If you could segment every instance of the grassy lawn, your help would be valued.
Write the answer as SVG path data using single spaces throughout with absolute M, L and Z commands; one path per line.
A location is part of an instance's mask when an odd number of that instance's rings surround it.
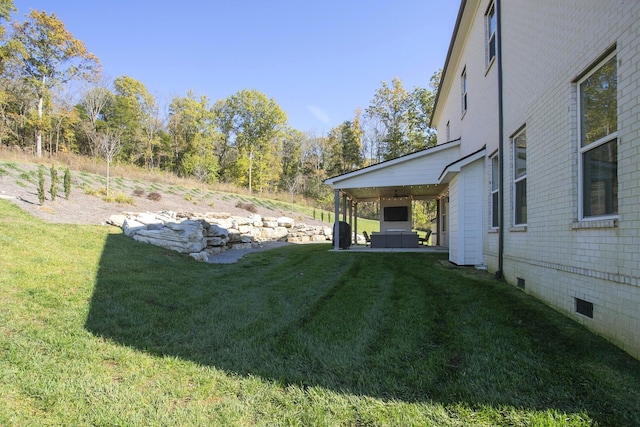
M 213 265 L 126 238 L 116 228 L 45 224 L 0 199 L 0 425 L 184 426 L 189 425 L 395 425 L 640 426 L 640 362 L 511 286 L 495 281 L 485 273 L 445 269 L 440 255 L 330 252 L 330 245 L 293 245 L 248 256 L 235 265 Z

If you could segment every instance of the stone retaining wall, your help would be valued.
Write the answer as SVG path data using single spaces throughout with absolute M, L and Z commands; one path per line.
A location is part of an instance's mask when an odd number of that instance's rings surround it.
M 182 253 L 187 253 L 199 260 L 207 260 L 208 256 L 230 249 L 245 249 L 257 247 L 268 241 L 283 241 L 299 243 L 306 242 L 323 242 L 332 240 L 332 228 L 328 226 L 314 226 L 296 222 L 290 217 L 265 217 L 255 214 L 246 217 L 234 216 L 224 213 L 185 214 L 168 211 L 153 213 L 129 213 L 111 216 L 107 222 L 112 225 L 121 227 L 124 233 L 135 240 L 160 246 Z

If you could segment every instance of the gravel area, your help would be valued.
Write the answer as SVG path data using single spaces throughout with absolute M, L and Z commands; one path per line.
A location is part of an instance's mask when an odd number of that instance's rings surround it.
M 265 242 L 255 248 L 249 249 L 229 249 L 223 252 L 209 256 L 208 261 L 209 263 L 220 264 L 230 264 L 236 262 L 248 254 L 262 251 L 281 247 L 287 245 L 294 244 L 287 242 L 281 242 L 271 241 L 269 242 Z

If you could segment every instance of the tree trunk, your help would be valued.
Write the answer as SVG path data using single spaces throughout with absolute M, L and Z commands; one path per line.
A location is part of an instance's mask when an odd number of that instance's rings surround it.
M 38 102 L 38 116 L 39 122 L 36 128 L 36 151 L 37 157 L 42 157 L 42 134 L 41 123 L 43 112 L 43 106 L 44 100 L 43 96 L 40 96 Z

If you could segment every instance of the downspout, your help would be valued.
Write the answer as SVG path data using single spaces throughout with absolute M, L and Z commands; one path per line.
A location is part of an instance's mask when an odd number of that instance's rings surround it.
M 339 224 L 340 202 L 340 190 L 334 188 L 334 227 L 333 234 L 334 246 L 334 250 L 339 250 Z
M 501 32 L 502 25 L 501 0 L 495 0 L 496 9 L 497 55 L 498 97 L 498 109 L 499 143 L 498 150 L 500 174 L 499 175 L 499 225 L 498 232 L 499 236 L 498 249 L 498 270 L 495 274 L 496 279 L 503 278 L 504 239 L 504 145 L 503 141 L 504 137 L 504 126 L 503 85 L 502 49 L 501 36 Z

